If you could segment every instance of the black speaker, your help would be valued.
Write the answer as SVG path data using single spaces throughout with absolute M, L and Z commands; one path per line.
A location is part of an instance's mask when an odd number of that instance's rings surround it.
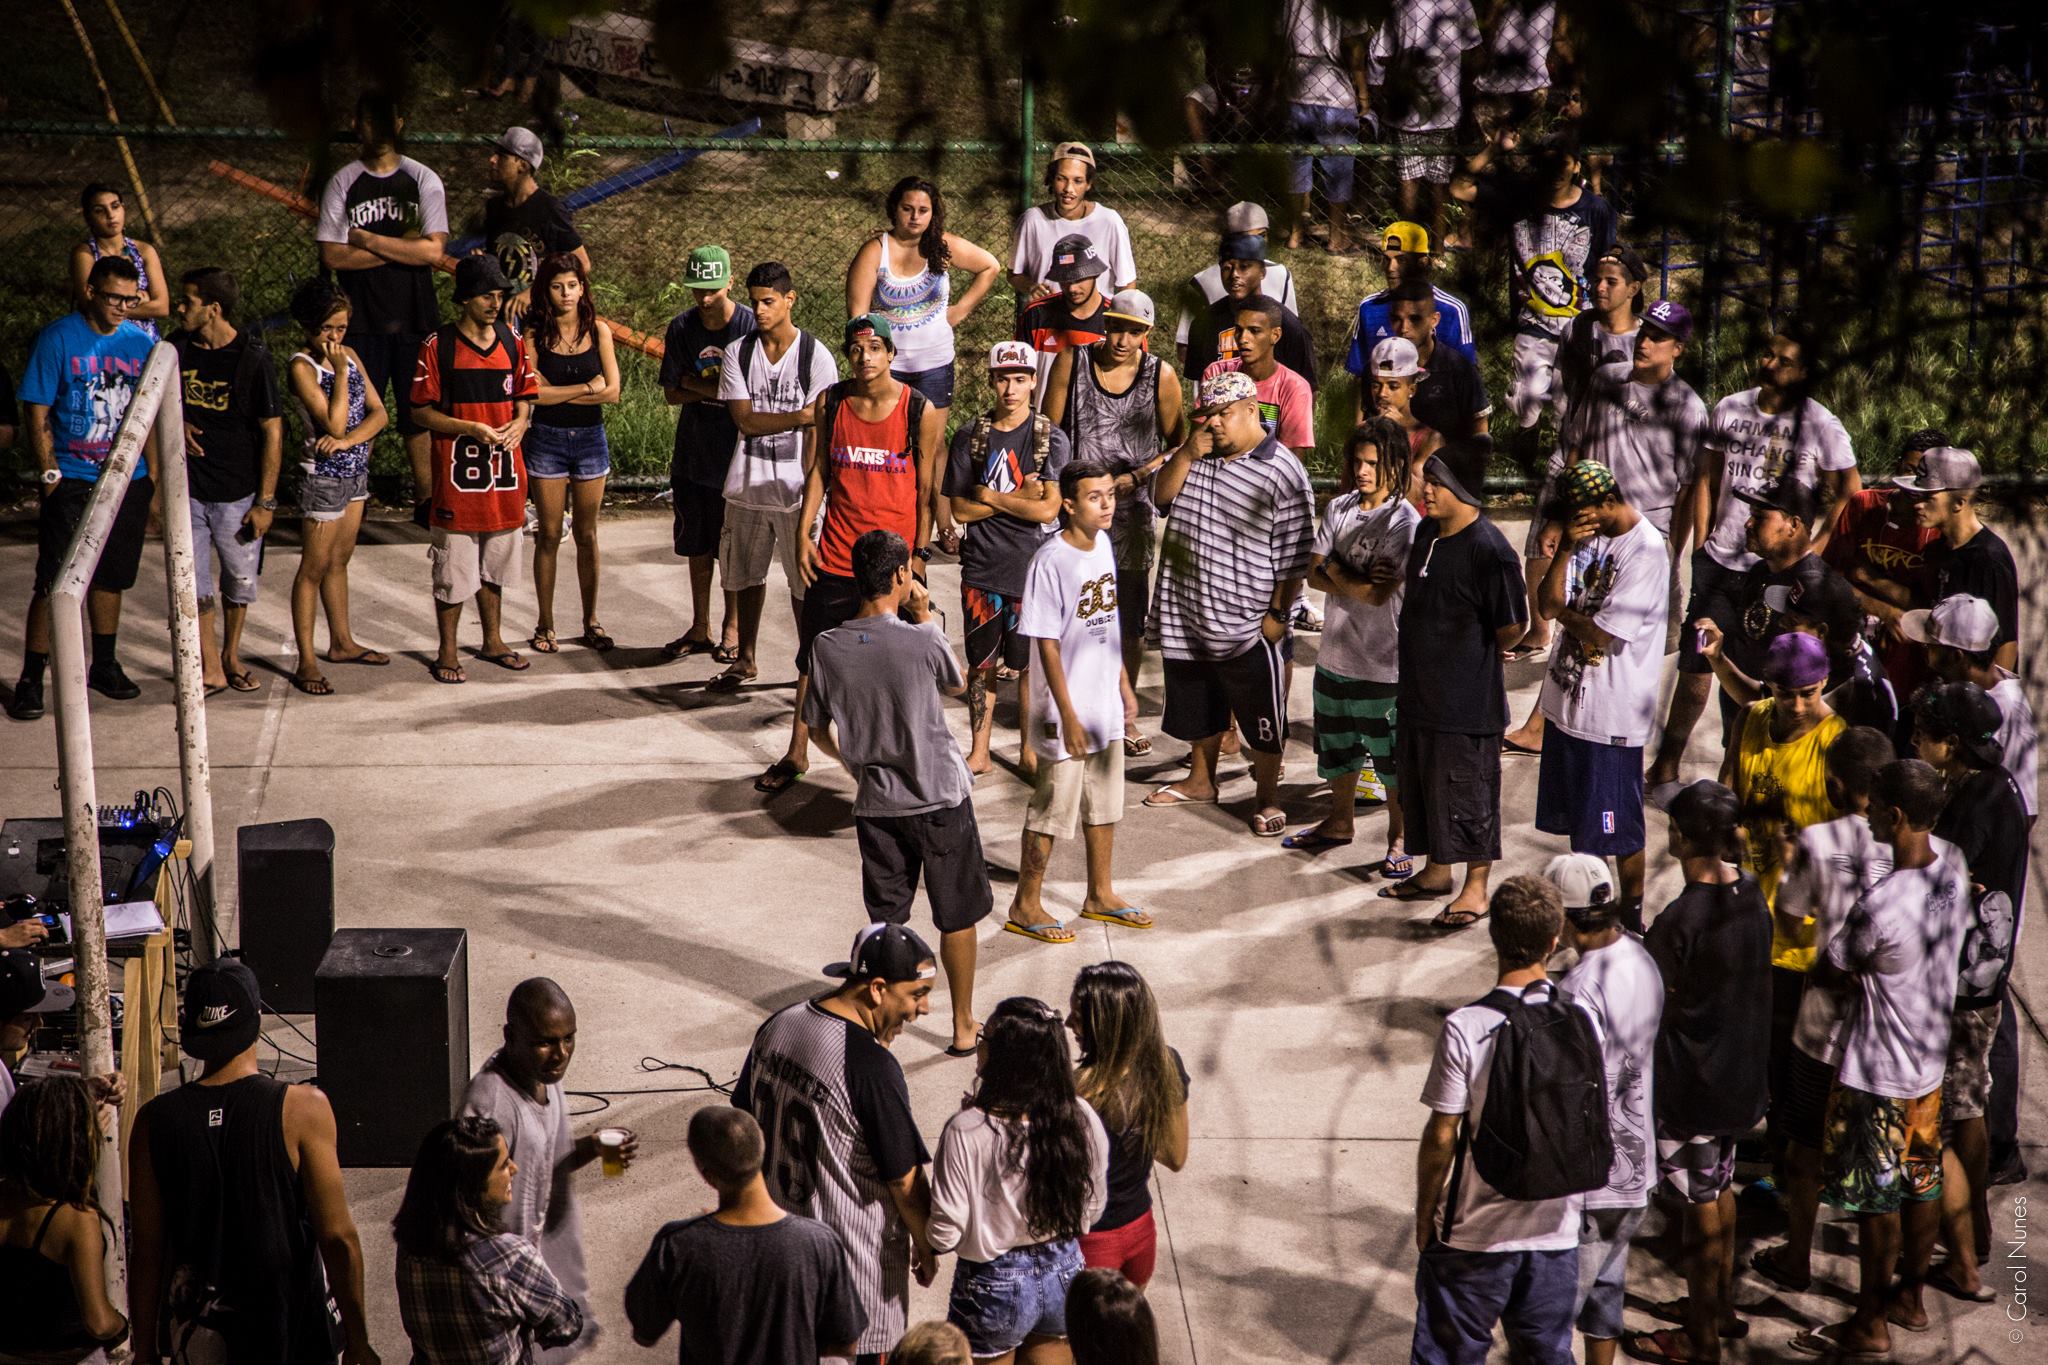
M 428 1129 L 456 1114 L 470 1077 L 467 942 L 464 929 L 344 929 L 335 933 L 316 974 L 319 1083 L 332 1102 L 338 1126 L 338 1152 L 342 1166 L 410 1166 Z
M 333 878 L 334 832 L 324 819 L 307 819 L 241 827 L 238 832 L 239 941 L 243 959 L 256 975 L 267 1006 L 278 1013 L 311 1013 L 315 1007 L 314 979 L 335 929 Z

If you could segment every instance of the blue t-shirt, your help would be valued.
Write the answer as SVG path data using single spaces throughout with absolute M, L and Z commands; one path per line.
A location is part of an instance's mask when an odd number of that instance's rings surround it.
M 112 451 L 118 429 L 136 389 L 154 340 L 133 322 L 122 322 L 111 335 L 100 335 L 81 313 L 73 313 L 45 327 L 37 336 L 19 388 L 19 401 L 49 408 L 49 427 L 59 470 L 67 478 L 95 483 Z M 145 461 L 137 459 L 134 474 L 139 477 L 146 471 Z
M 1371 349 L 1379 342 L 1393 335 L 1390 324 L 1391 301 L 1386 290 L 1371 294 L 1360 303 L 1344 366 L 1354 375 L 1364 375 Z M 1438 342 L 1460 352 L 1477 365 L 1476 347 L 1471 330 L 1469 308 L 1461 299 L 1436 287 L 1434 293 L 1438 308 L 1435 336 Z

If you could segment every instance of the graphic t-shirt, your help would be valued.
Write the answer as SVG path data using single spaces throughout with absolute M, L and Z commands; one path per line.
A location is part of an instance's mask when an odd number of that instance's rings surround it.
M 2019 677 L 2002 671 L 2002 677 L 1988 692 L 2000 709 L 2001 723 L 1997 733 L 2003 756 L 2002 763 L 2015 782 L 2026 814 L 2031 817 L 2036 813 L 2038 797 L 2038 736 L 2033 712 Z
M 814 643 L 805 721 L 814 728 L 835 724 L 838 747 L 858 780 L 853 813 L 858 817 L 901 816 L 953 808 L 969 798 L 972 782 L 946 721 L 940 690 L 962 687 L 962 674 L 937 624 L 913 625 L 894 615 L 859 616 L 819 635 Z
M 1576 202 L 1566 207 L 1545 206 L 1544 211 L 1514 222 L 1510 235 L 1512 248 L 1511 295 L 1516 306 L 1516 334 L 1556 339 L 1586 305 L 1589 296 L 1588 267 L 1615 239 L 1617 216 L 1605 197 L 1581 187 Z
M 1645 517 L 1620 537 L 1593 536 L 1573 549 L 1566 572 L 1566 604 L 1615 639 L 1609 649 L 1595 650 L 1561 627 L 1556 632 L 1541 691 L 1542 713 L 1565 733 L 1597 744 L 1644 747 L 1656 725 L 1658 694 L 1669 607 L 1669 558 L 1665 538 Z
M 722 385 L 724 358 L 729 345 L 756 331 L 755 313 L 745 304 L 736 304 L 732 316 L 719 329 L 706 326 L 699 308 L 690 308 L 673 319 L 666 330 L 659 382 L 664 388 L 678 388 L 685 376 L 709 383 L 716 392 Z M 679 406 L 672 458 L 680 478 L 704 488 L 722 488 L 738 441 L 738 431 L 724 402 L 700 398 Z
M 1892 849 L 1876 840 L 1865 816 L 1850 814 L 1807 827 L 1798 833 L 1797 848 L 1778 886 L 1774 912 L 1780 916 L 1807 920 L 1804 935 L 1818 955 L 1841 929 L 1858 899 L 1892 869 Z M 1841 1000 L 1833 990 L 1810 988 L 1803 992 L 1792 1036 L 1793 1043 L 1806 1055 L 1831 1066 L 1840 1060 Z
M 1633 352 L 1639 326 L 1622 333 L 1608 332 L 1595 313 L 1588 311 L 1571 320 L 1561 335 L 1555 357 L 1555 391 L 1558 395 L 1560 455 L 1585 439 L 1584 414 L 1598 379 L 1612 386 L 1624 383 L 1633 367 Z M 1564 467 L 1561 458 L 1555 468 Z
M 913 389 L 900 384 L 896 405 L 883 419 L 871 422 L 858 416 L 843 385 L 831 432 L 821 433 L 819 459 L 826 461 L 826 502 L 818 549 L 824 573 L 852 577 L 851 550 L 859 536 L 874 529 L 894 531 L 915 547 L 919 469 L 910 449 L 913 436 L 909 418 Z
M 2005 542 L 1988 527 L 1982 527 L 1962 546 L 1950 546 L 1945 539 L 1935 541 L 1928 550 L 1928 563 L 1934 584 L 1932 601 L 1937 603 L 1950 595 L 1965 594 L 1979 597 L 1991 605 L 1999 623 L 1995 646 L 2018 640 L 2018 583 L 2015 562 Z
M 1627 377 L 1615 380 L 1596 377 L 1584 414 L 1582 442 L 1575 458 L 1593 460 L 1607 466 L 1614 474 L 1624 498 L 1669 538 L 1677 496 L 1695 477 L 1709 416 L 1703 402 L 1688 384 L 1674 374 L 1655 386 Z
M 1923 868 L 1895 868 L 1859 900 L 1846 925 L 1827 945 L 1828 962 L 1852 974 L 1854 1003 L 1843 1028 L 1839 1083 L 1868 1094 L 1910 1100 L 1938 1088 L 1943 1079 L 1958 978 L 1958 957 L 1970 908 L 1969 880 L 1958 850 L 1936 838 L 1933 861 Z
M 350 230 L 357 227 L 381 237 L 414 239 L 448 232 L 443 182 L 434 171 L 409 157 L 401 157 L 395 170 L 381 175 L 371 172 L 361 160 L 350 162 L 332 177 L 323 191 L 316 231 L 317 242 L 347 245 Z M 336 271 L 338 282 L 353 304 L 348 328 L 352 337 L 388 333 L 417 336 L 432 331 L 438 321 L 431 266 L 387 263 L 368 268 Z
M 2013 950 L 2021 928 L 2029 859 L 2029 820 L 2011 775 L 2001 766 L 1974 771 L 1953 785 L 1946 805 L 1934 828 L 1934 835 L 1951 843 L 1962 859 L 1972 888 L 1961 955 L 1957 1005 L 1977 1009 L 1998 999 L 2013 966 Z
M 1375 566 L 1387 562 L 1403 572 L 1421 516 L 1406 498 L 1392 495 L 1373 508 L 1363 508 L 1360 493 L 1350 492 L 1333 499 L 1326 507 L 1311 546 L 1311 553 L 1340 566 L 1349 580 L 1368 581 Z M 1317 658 L 1318 665 L 1344 677 L 1385 684 L 1398 682 L 1398 635 L 1406 584 L 1398 581 L 1386 603 L 1373 604 L 1335 593 L 1326 594 L 1324 627 Z
M 1187 344 L 1186 372 L 1192 375 L 1203 376 L 1216 361 L 1238 359 L 1236 320 L 1241 301 L 1226 297 L 1213 302 L 1204 316 L 1198 317 Z M 1312 390 L 1317 382 L 1312 335 L 1294 312 L 1283 308 L 1281 334 L 1273 353 L 1278 363 L 1298 374 Z
M 180 330 L 168 338 L 179 352 L 185 421 L 188 432 L 197 436 L 205 454 L 189 459 L 190 497 L 201 502 L 233 503 L 258 492 L 264 420 L 282 417 L 282 404 L 275 369 L 267 349 L 247 333 L 239 332 L 228 345 L 212 349 L 199 344 L 191 333 Z
M 1389 127 L 1412 132 L 1455 129 L 1461 116 L 1460 54 L 1480 43 L 1480 32 L 1471 0 L 1395 0 L 1388 20 L 1376 29 L 1368 53 L 1368 80 L 1372 86 L 1385 88 L 1392 100 L 1385 117 Z
M 1402 722 L 1445 733 L 1496 734 L 1505 732 L 1509 717 L 1497 631 L 1528 620 L 1527 593 L 1520 556 L 1492 522 L 1482 515 L 1463 531 L 1444 539 L 1434 518 L 1420 521 L 1407 557 L 1405 595 L 1399 630 L 1399 710 Z
M 458 419 L 500 428 L 513 419 L 518 401 L 532 401 L 540 384 L 523 341 L 499 330 L 484 351 L 456 330 L 452 375 L 441 374 L 438 333 L 421 344 L 409 401 L 415 406 L 433 406 Z M 526 478 L 522 448 L 486 445 L 475 436 L 433 435 L 432 525 L 445 530 L 478 533 L 515 529 L 524 523 Z
M 1854 569 L 1907 587 L 1913 603 L 1931 602 L 1932 577 L 1927 562 L 1927 551 L 1940 537 L 1939 531 L 1919 526 L 1912 502 L 1891 488 L 1863 489 L 1850 497 L 1839 514 L 1823 554 L 1826 563 L 1854 582 Z M 1886 673 L 1901 696 L 1910 697 L 1929 676 L 1924 647 L 1888 631 L 1877 647 Z
M 1651 1099 L 1654 1054 L 1664 1002 L 1664 985 L 1655 961 L 1636 938 L 1624 932 L 1614 943 L 1583 955 L 1561 982 L 1561 992 L 1593 1016 L 1602 1045 L 1614 1155 L 1607 1185 L 1584 1195 L 1587 1209 L 1645 1207 L 1657 1172 Z
M 732 1092 L 733 1104 L 755 1117 L 766 1141 L 762 1171 L 770 1194 L 783 1209 L 825 1222 L 845 1244 L 847 1265 L 868 1324 L 856 1347 L 862 1354 L 890 1351 L 905 1330 L 909 1279 L 910 1237 L 896 1211 L 887 1187 L 930 1159 L 913 1115 L 901 1066 L 870 1031 L 806 1001 L 777 1011 L 759 1028 Z
M 838 368 L 829 350 L 809 334 L 801 331 L 777 362 L 770 362 L 766 342 L 758 339 L 750 347 L 744 335 L 729 343 L 719 367 L 718 398 L 723 402 L 747 399 L 757 414 L 790 413 L 804 408 L 838 380 Z M 754 438 L 737 436 L 733 459 L 723 484 L 726 499 L 735 505 L 762 511 L 789 511 L 801 506 L 804 482 L 803 454 L 804 428 Z M 804 384 L 803 352 L 810 351 L 808 385 Z M 751 363 L 743 363 L 745 351 L 752 350 Z
M 1023 637 L 1056 640 L 1069 697 L 1086 737 L 1090 755 L 1121 741 L 1125 730 L 1121 686 L 1122 658 L 1115 558 L 1109 535 L 1103 531 L 1089 550 L 1078 549 L 1056 534 L 1040 548 L 1030 562 L 1017 629 Z M 1034 666 L 1032 676 L 1041 731 L 1034 739 L 1041 758 L 1055 762 L 1069 757 L 1045 671 Z
M 1312 450 L 1314 445 L 1314 396 L 1306 380 L 1283 364 L 1276 363 L 1273 372 L 1263 380 L 1255 380 L 1261 423 L 1268 435 L 1273 436 L 1283 445 L 1294 451 Z M 1203 380 L 1223 373 L 1243 371 L 1242 361 L 1224 358 L 1211 363 L 1200 373 Z
M 43 328 L 36 337 L 19 388 L 19 402 L 48 408 L 48 423 L 58 468 L 65 478 L 95 483 L 111 454 L 118 430 L 132 399 L 154 340 L 131 322 L 122 322 L 108 335 L 99 334 L 82 314 L 75 312 Z M 132 477 L 146 477 L 147 461 L 138 457 Z
M 1788 476 L 1811 489 L 1819 489 L 1821 473 L 1852 470 L 1857 462 L 1847 431 L 1831 411 L 1810 399 L 1783 412 L 1769 415 L 1759 407 L 1760 388 L 1724 397 L 1715 407 L 1704 441 L 1708 451 L 1717 452 L 1722 464 L 1714 526 L 1703 548 L 1722 567 L 1741 571 L 1757 561 L 1745 547 L 1746 522 L 1753 508 L 1736 494 L 1756 493 Z
M 1658 965 L 1666 989 L 1655 1055 L 1653 1102 L 1658 1121 L 1683 1136 L 1735 1136 L 1748 1132 L 1767 1105 L 1770 1011 L 1759 1004 L 1770 999 L 1769 956 L 1771 933 L 1769 913 L 1755 882 L 1745 874 L 1732 884 L 1691 883 L 1651 922 L 1643 944 Z
M 546 256 L 573 252 L 584 242 L 566 205 L 547 191 L 537 188 L 524 202 L 514 206 L 500 193 L 485 199 L 482 215 L 482 246 L 497 258 L 508 277 L 531 279 Z
M 1018 494 L 1029 477 L 1054 488 L 1072 453 L 1066 432 L 1049 424 L 1043 469 L 1035 454 L 1034 422 L 1045 420 L 1033 414 L 1007 432 L 988 425 L 985 456 L 978 461 L 974 457 L 974 435 L 982 419 L 969 420 L 955 433 L 941 490 L 946 498 L 967 497 L 980 485 L 1003 494 Z M 1059 522 L 1032 523 L 996 510 L 988 517 L 965 525 L 959 559 L 962 584 L 1013 598 L 1023 594 L 1032 558 L 1059 529 Z
M 1742 807 L 1742 823 L 1747 835 L 1744 868 L 1754 875 L 1767 904 L 1773 904 L 1783 868 L 1783 842 L 1810 825 L 1833 819 L 1839 813 L 1826 796 L 1825 751 L 1848 726 L 1840 716 L 1830 714 L 1800 737 L 1783 743 L 1773 741 L 1771 726 L 1777 703 L 1768 697 L 1749 706 L 1736 733 L 1733 789 Z M 1772 964 L 1801 972 L 1809 967 L 1815 952 L 1780 933 L 1774 933 Z

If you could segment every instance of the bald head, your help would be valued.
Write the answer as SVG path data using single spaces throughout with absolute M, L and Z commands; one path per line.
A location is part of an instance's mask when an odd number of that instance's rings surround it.
M 573 1019 L 574 1008 L 565 991 L 550 978 L 536 977 L 521 982 L 514 988 L 508 1000 L 506 1021 L 509 1026 L 542 1019 L 551 1014 L 567 1012 Z
M 577 1027 L 574 1007 L 560 986 L 548 978 L 536 977 L 522 982 L 510 994 L 498 1066 L 516 1083 L 536 1093 L 562 1079 L 573 1056 Z

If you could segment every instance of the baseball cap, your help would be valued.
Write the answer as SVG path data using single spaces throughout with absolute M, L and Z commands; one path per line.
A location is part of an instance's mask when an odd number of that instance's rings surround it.
M 1575 511 L 1596 505 L 1618 494 L 1618 484 L 1612 472 L 1607 466 L 1591 460 L 1581 460 L 1571 465 L 1559 475 L 1558 492 L 1570 510 Z
M 1198 402 L 1195 412 L 1197 416 L 1207 415 L 1237 402 L 1257 397 L 1256 385 L 1250 376 L 1235 369 L 1203 377 L 1198 389 Z
M 714 291 L 729 284 L 732 276 L 730 256 L 726 249 L 718 245 L 704 245 L 691 249 L 687 259 L 684 280 L 686 287 L 699 290 Z
M 1925 451 L 1917 475 L 1896 476 L 1892 481 L 1895 486 L 1916 493 L 1931 493 L 1943 491 L 1970 491 L 1980 486 L 1983 480 L 1980 464 L 1972 452 L 1955 447 L 1939 447 Z
M 1738 499 L 1753 506 L 1775 510 L 1809 525 L 1819 513 L 1818 501 L 1813 489 L 1795 478 L 1786 475 L 1772 484 L 1757 490 L 1740 490 L 1735 493 Z
M 893 349 L 893 335 L 891 326 L 886 316 L 879 312 L 871 312 L 849 319 L 843 330 L 842 347 L 849 346 L 861 335 L 874 335 Z
M 1983 599 L 1967 594 L 1955 594 L 1943 599 L 1934 608 L 1904 612 L 1899 624 L 1901 634 L 1916 642 L 1941 645 L 1970 652 L 1980 652 L 1992 649 L 1997 641 L 1999 625 L 1995 610 Z
M 855 981 L 882 980 L 889 983 L 921 980 L 935 977 L 935 954 L 911 928 L 883 921 L 871 923 L 863 927 L 855 937 L 848 960 L 829 964 L 823 970 L 825 976 Z
M 1107 267 L 1092 241 L 1084 235 L 1078 233 L 1065 235 L 1055 243 L 1052 253 L 1051 264 L 1044 277 L 1049 282 L 1063 284 L 1096 277 L 1106 272 Z
M 1266 235 L 1270 228 L 1269 216 L 1262 206 L 1248 201 L 1241 201 L 1231 205 L 1224 213 L 1222 231 L 1225 236 L 1240 234 Z
M 1768 643 L 1761 672 L 1763 681 L 1776 686 L 1801 688 L 1822 682 L 1828 677 L 1829 667 L 1825 643 L 1817 637 L 1800 632 L 1789 631 L 1774 638 Z
M 0 1020 L 27 1013 L 51 1013 L 69 1009 L 75 1002 L 75 993 L 71 987 L 45 982 L 39 958 L 27 949 L 0 951 Z
M 1156 309 L 1153 301 L 1146 293 L 1134 287 L 1120 290 L 1109 300 L 1105 312 L 1106 318 L 1139 324 L 1149 328 L 1156 323 Z
M 1761 598 L 1769 609 L 1794 621 L 1818 624 L 1828 628 L 1831 642 L 1839 648 L 1844 646 L 1844 638 L 1860 631 L 1864 614 L 1852 588 L 1846 579 L 1817 556 L 1809 555 L 1796 566 L 1792 582 L 1765 587 Z
M 1606 910 L 1610 911 L 1616 906 L 1614 885 L 1605 858 L 1583 852 L 1558 855 L 1551 860 L 1544 870 L 1543 877 L 1559 890 L 1566 913 Z
M 1483 508 L 1483 500 L 1473 492 L 1469 490 L 1466 483 L 1440 453 L 1429 456 L 1424 466 L 1424 480 L 1436 483 L 1447 490 L 1458 500 L 1475 508 Z M 1475 484 L 1482 482 L 1475 477 Z M 1466 474 L 1471 475 L 1472 471 L 1467 469 Z
M 488 293 L 514 292 L 516 286 L 505 276 L 497 258 L 488 255 L 462 257 L 457 263 L 453 302 L 460 304 Z
M 229 1060 L 254 1045 L 260 1033 L 261 994 L 254 973 L 237 958 L 222 957 L 194 970 L 186 982 L 179 1019 L 181 1049 L 190 1055 L 208 1063 Z
M 543 162 L 543 145 L 541 139 L 533 132 L 525 127 L 512 126 L 493 142 L 495 148 L 527 163 L 531 169 L 537 171 Z
M 1729 788 L 1713 780 L 1700 779 L 1681 789 L 1672 799 L 1667 809 L 1667 815 L 1686 842 L 1692 846 L 1717 850 L 1725 849 L 1740 821 L 1740 802 Z
M 1688 309 L 1674 301 L 1663 299 L 1651 304 L 1645 312 L 1641 320 L 1643 326 L 1652 328 L 1682 343 L 1689 343 L 1693 333 L 1693 319 Z
M 1371 375 L 1391 378 L 1419 377 L 1428 373 L 1420 366 L 1418 350 L 1413 343 L 1401 337 L 1388 337 L 1376 344 L 1371 354 Z
M 1035 372 L 1037 368 L 1037 352 L 1029 343 L 1015 340 L 1006 340 L 993 344 L 988 355 L 988 368 L 991 373 L 1018 370 Z
M 1619 265 L 1627 277 L 1635 283 L 1645 282 L 1648 273 L 1647 266 L 1633 249 L 1624 243 L 1615 242 L 1600 254 L 1597 261 L 1612 261 Z
M 1430 250 L 1429 232 L 1420 224 L 1405 220 L 1399 220 L 1388 225 L 1383 234 L 1383 245 L 1385 249 L 1414 254 L 1428 254 Z
M 1221 240 L 1218 253 L 1218 260 L 1237 260 L 1242 261 L 1263 260 L 1266 241 L 1263 235 L 1248 233 L 1226 234 Z
M 1086 144 L 1076 141 L 1065 141 L 1056 145 L 1049 158 L 1048 165 L 1055 165 L 1060 161 L 1066 159 L 1077 159 L 1094 170 L 1097 163 L 1091 148 Z
M 1998 734 L 2003 718 L 1999 704 L 1977 685 L 1969 682 L 1952 682 L 1924 689 L 1915 700 L 1914 707 L 1920 730 L 1933 736 L 1954 735 L 1963 749 L 1985 767 L 1998 766 L 2003 760 L 2003 748 Z

